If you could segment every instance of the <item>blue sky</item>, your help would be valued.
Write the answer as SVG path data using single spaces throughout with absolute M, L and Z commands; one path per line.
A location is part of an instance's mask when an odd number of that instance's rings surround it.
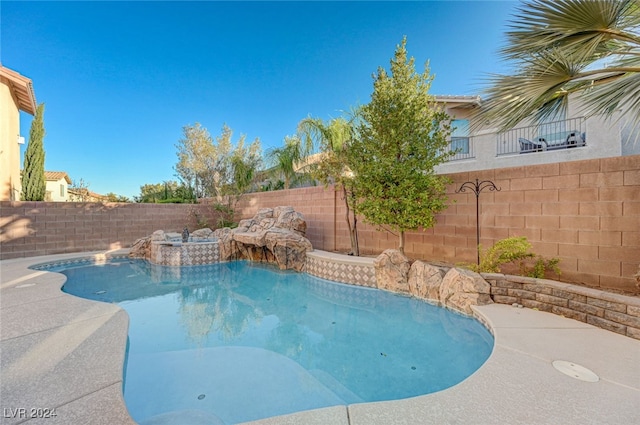
M 295 133 L 297 122 L 308 116 L 330 119 L 358 104 L 368 103 L 373 87 L 372 75 L 379 66 L 387 67 L 397 45 L 406 34 L 408 55 L 415 57 L 419 73 L 428 59 L 435 79 L 430 93 L 441 95 L 479 94 L 481 80 L 491 73 L 505 72 L 506 67 L 498 58 L 497 51 L 504 43 L 505 28 L 517 1 L 330 2 L 4 2 L 0 3 L 0 59 L 3 65 L 32 79 L 38 103 L 45 102 L 45 168 L 52 171 L 66 171 L 73 180 L 85 180 L 93 192 L 137 196 L 143 184 L 175 180 L 176 147 L 184 126 L 199 122 L 215 137 L 225 123 L 234 130 L 234 142 L 244 133 L 248 141 L 260 138 L 264 150 L 281 145 L 284 137 Z M 27 139 L 32 116 L 21 114 L 21 132 Z

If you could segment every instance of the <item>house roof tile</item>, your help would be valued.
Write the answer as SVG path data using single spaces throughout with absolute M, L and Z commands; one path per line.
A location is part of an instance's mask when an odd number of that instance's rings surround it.
M 71 180 L 66 172 L 60 171 L 45 171 L 45 180 L 50 181 L 57 181 L 63 179 L 65 179 L 68 184 L 71 184 Z
M 6 83 L 15 94 L 18 104 L 19 109 L 32 115 L 35 115 L 37 105 L 33 85 L 31 79 L 23 76 L 17 72 L 5 67 L 0 64 L 0 80 Z

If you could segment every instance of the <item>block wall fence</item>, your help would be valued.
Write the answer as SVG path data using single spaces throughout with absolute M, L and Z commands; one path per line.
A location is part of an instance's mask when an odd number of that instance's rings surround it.
M 640 263 L 640 156 L 621 157 L 449 174 L 453 183 L 448 186 L 449 207 L 438 216 L 435 228 L 405 234 L 405 252 L 410 258 L 450 263 L 476 262 L 476 197 L 472 192 L 455 193 L 462 183 L 476 180 L 492 180 L 501 191 L 482 191 L 479 197 L 480 211 L 480 243 L 487 248 L 498 240 L 513 236 L 527 236 L 535 253 L 549 258 L 558 256 L 562 273 L 558 280 L 602 288 L 617 289 L 638 293 L 634 276 Z M 345 209 L 341 194 L 329 188 L 313 187 L 275 192 L 264 192 L 247 195 L 239 204 L 238 213 L 243 218 L 251 217 L 259 208 L 288 204 L 304 214 L 308 224 L 308 237 L 315 248 L 328 251 L 349 252 L 350 240 L 344 217 Z M 376 229 L 360 220 L 358 224 L 361 255 L 375 255 L 389 248 L 398 248 L 398 235 Z M 505 268 L 505 272 L 516 272 Z
M 207 205 L 180 204 L 93 203 L 85 202 L 0 202 L 0 259 L 5 259 L 65 253 L 100 250 L 112 250 L 129 247 L 139 238 L 149 235 L 157 230 L 181 232 L 185 225 L 191 230 L 198 228 L 198 221 L 216 222 L 218 216 Z
M 405 252 L 411 258 L 452 264 L 476 261 L 476 197 L 472 192 L 455 193 L 462 183 L 476 180 L 492 180 L 501 191 L 483 191 L 480 195 L 480 243 L 486 247 L 501 239 L 512 236 L 526 236 L 532 244 L 535 253 L 548 257 L 559 257 L 562 274 L 557 280 L 601 288 L 617 289 L 638 293 L 634 277 L 640 263 L 640 156 L 630 156 L 450 174 L 452 182 L 447 188 L 449 207 L 437 216 L 437 225 L 431 229 L 407 233 Z M 187 224 L 191 231 L 198 227 L 195 212 L 212 227 L 218 220 L 211 208 L 204 205 L 154 204 L 13 202 L 0 202 L 0 259 L 83 251 L 116 249 L 131 246 L 138 238 L 146 236 L 156 230 L 179 231 Z M 288 205 L 303 213 L 307 221 L 307 236 L 315 248 L 327 251 L 348 252 L 351 246 L 344 217 L 345 211 L 341 195 L 332 188 L 310 187 L 283 191 L 254 193 L 243 196 L 237 207 L 237 218 L 249 218 L 261 208 Z M 378 230 L 360 220 L 358 224 L 361 255 L 375 255 L 386 249 L 397 247 L 398 236 L 386 230 Z

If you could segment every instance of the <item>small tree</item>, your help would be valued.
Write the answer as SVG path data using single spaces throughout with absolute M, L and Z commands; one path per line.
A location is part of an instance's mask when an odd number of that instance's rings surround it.
M 218 204 L 223 203 L 229 195 L 237 195 L 251 186 L 254 173 L 260 162 L 260 141 L 257 137 L 247 149 L 245 145 L 245 135 L 242 135 L 235 147 L 232 141 L 233 131 L 225 124 L 222 129 L 222 133 L 213 140 L 206 128 L 198 124 L 194 126 L 187 126 L 183 128 L 184 136 L 176 146 L 178 150 L 178 162 L 175 168 L 179 177 L 187 187 L 194 187 L 198 197 L 213 196 Z
M 121 195 L 116 194 L 112 192 L 110 192 L 105 195 L 107 198 L 108 202 L 121 203 L 130 203 L 131 201 L 127 196 Z
M 209 180 L 217 154 L 216 150 L 213 144 L 213 140 L 207 129 L 197 123 L 193 126 L 188 125 L 183 128 L 183 138 L 176 144 L 178 160 L 175 169 L 182 182 L 186 185 L 194 188 L 197 197 L 202 197 L 206 196 L 205 189 Z
M 391 63 L 391 74 L 381 67 L 374 77 L 374 89 L 370 103 L 362 107 L 362 122 L 358 130 L 359 134 L 348 151 L 349 163 L 354 173 L 354 187 L 358 187 L 358 200 L 355 211 L 364 215 L 366 221 L 379 226 L 388 226 L 399 233 L 399 251 L 404 252 L 404 231 L 432 227 L 435 223 L 435 214 L 446 208 L 445 184 L 449 180 L 435 174 L 434 167 L 446 161 L 452 153 L 448 148 L 448 138 L 450 134 L 449 117 L 428 93 L 433 79 L 426 63 L 424 75 L 416 74 L 413 58 L 407 59 L 406 36 L 397 47 Z
M 297 136 L 286 136 L 284 142 L 284 146 L 277 148 L 273 148 L 267 152 L 268 161 L 272 164 L 272 170 L 274 174 L 283 176 L 284 180 L 284 189 L 289 189 L 297 174 L 297 166 L 307 159 L 313 148 L 312 143 L 310 139 L 306 139 L 305 143 Z
M 194 198 L 193 189 L 186 186 L 176 181 L 171 180 L 160 183 L 152 184 L 147 184 L 140 186 L 140 195 L 134 197 L 135 202 L 140 203 L 190 203 L 194 202 Z
M 70 195 L 70 199 L 75 202 L 86 202 L 90 200 L 89 183 L 84 181 L 82 178 L 78 180 L 77 179 L 72 181 L 68 189 Z
M 43 141 L 45 134 L 43 114 L 44 116 L 44 104 L 41 104 L 37 107 L 35 116 L 30 128 L 29 141 L 24 157 L 24 163 L 22 177 L 22 199 L 26 201 L 44 201 L 46 193 L 46 185 L 44 165 L 45 157 L 45 152 L 43 146 Z
M 345 207 L 345 220 L 350 234 L 351 254 L 359 257 L 359 246 L 357 230 L 357 217 L 354 207 L 357 198 L 351 170 L 348 163 L 347 151 L 351 146 L 351 141 L 354 136 L 354 122 L 358 116 L 356 112 L 351 119 L 340 118 L 332 119 L 329 123 L 325 123 L 320 119 L 308 117 L 302 120 L 298 126 L 298 130 L 302 135 L 302 137 L 310 140 L 309 144 L 317 144 L 321 152 L 320 160 L 316 163 L 311 175 L 326 185 L 333 184 L 341 191 Z

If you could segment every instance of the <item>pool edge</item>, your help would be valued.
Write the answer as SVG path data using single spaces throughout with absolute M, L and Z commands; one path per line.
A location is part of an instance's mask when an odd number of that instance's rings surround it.
M 439 423 L 451 423 L 465 419 L 477 423 L 557 423 L 576 424 L 585 423 L 585 415 L 592 423 L 606 419 L 610 423 L 632 423 L 640 421 L 640 412 L 635 408 L 640 385 L 628 385 L 607 364 L 613 364 L 632 380 L 640 376 L 640 342 L 573 320 L 529 309 L 519 309 L 506 305 L 495 304 L 473 308 L 486 321 L 495 338 L 494 350 L 478 371 L 458 385 L 437 393 L 407 399 L 372 403 L 367 403 L 308 411 L 250 422 L 255 425 L 297 424 L 302 417 L 307 424 L 346 424 L 357 425 Z M 114 397 L 114 386 L 111 385 L 60 406 L 60 411 L 72 412 L 76 422 L 61 421 L 61 423 L 134 423 L 127 410 L 121 390 Z M 39 285 L 55 284 L 60 289 L 63 283 L 46 277 L 57 273 L 35 274 L 29 267 L 46 257 L 34 257 L 25 259 L 1 260 L 3 293 L 18 285 L 37 280 Z M 602 381 L 593 385 L 591 392 L 606 400 L 616 400 L 616 403 L 602 403 L 580 389 L 583 384 L 554 372 L 550 364 L 551 357 L 561 355 L 578 359 L 598 373 Z M 87 253 L 54 255 L 45 258 L 70 258 Z M 568 388 L 573 393 L 570 408 L 564 398 Z M 38 394 L 39 404 L 51 399 L 50 394 Z M 123 360 L 115 383 L 122 382 Z M 93 409 L 82 405 L 82 400 L 92 400 Z M 536 391 L 536 385 L 542 385 L 545 391 Z M 74 297 L 59 290 L 61 296 Z M 2 311 L 7 307 L 2 296 Z M 126 337 L 127 327 L 120 329 Z M 119 350 L 124 355 L 125 343 Z M 584 346 L 596 348 L 592 350 L 584 350 Z M 7 390 L 3 379 L 3 393 Z M 83 300 L 91 304 L 99 302 Z M 114 414 L 120 419 L 114 421 Z

